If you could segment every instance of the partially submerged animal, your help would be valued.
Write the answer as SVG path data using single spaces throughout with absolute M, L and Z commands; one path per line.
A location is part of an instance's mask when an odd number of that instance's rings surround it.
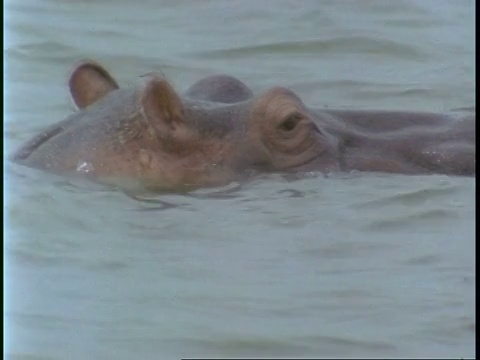
M 151 73 L 144 77 L 142 85 L 121 89 L 106 69 L 93 61 L 84 61 L 77 64 L 71 73 L 69 81 L 70 94 L 79 110 L 62 121 L 52 125 L 25 143 L 11 158 L 16 163 L 60 174 L 83 174 L 97 181 L 108 182 L 125 179 L 136 180 L 149 189 L 175 189 L 222 185 L 255 172 L 297 172 L 310 171 L 331 172 L 355 170 L 409 174 L 443 174 L 473 176 L 475 171 L 475 114 L 459 119 L 447 114 L 385 111 L 354 111 L 308 108 L 293 91 L 282 87 L 275 87 L 256 97 L 241 80 L 225 75 L 209 76 L 192 85 L 185 93 L 179 94 L 161 74 Z

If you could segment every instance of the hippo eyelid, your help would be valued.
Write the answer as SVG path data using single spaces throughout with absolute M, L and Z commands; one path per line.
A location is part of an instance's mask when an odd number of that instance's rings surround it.
M 278 126 L 278 129 L 284 132 L 289 132 L 295 129 L 297 125 L 304 117 L 300 113 L 296 112 L 292 114 L 291 114 L 284 119 Z

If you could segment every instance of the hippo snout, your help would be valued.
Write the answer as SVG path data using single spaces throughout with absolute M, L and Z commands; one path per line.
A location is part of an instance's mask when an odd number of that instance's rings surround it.
M 59 127 L 57 127 L 41 133 L 36 136 L 25 144 L 19 149 L 10 156 L 10 160 L 14 162 L 20 162 L 27 159 L 27 158 L 43 144 L 50 140 L 53 137 L 59 134 L 63 129 Z

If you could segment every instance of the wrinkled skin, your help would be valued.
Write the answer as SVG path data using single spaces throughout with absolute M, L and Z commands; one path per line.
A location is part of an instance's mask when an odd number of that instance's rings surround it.
M 239 80 L 225 75 L 210 76 L 191 86 L 183 95 L 179 95 L 163 77 L 154 73 L 144 76 L 139 86 L 121 89 L 111 75 L 100 65 L 90 61 L 78 63 L 71 73 L 69 81 L 70 92 L 78 111 L 64 120 L 51 126 L 24 144 L 12 157 L 13 162 L 61 174 L 83 174 L 97 181 L 134 180 L 151 189 L 174 189 L 221 185 L 258 171 L 281 172 L 315 171 L 330 172 L 355 170 L 409 174 L 443 174 L 473 176 L 475 171 L 475 114 L 460 119 L 447 115 L 428 113 L 377 111 L 345 111 L 308 108 L 292 91 L 281 87 L 272 88 L 260 96 L 254 96 L 251 90 Z

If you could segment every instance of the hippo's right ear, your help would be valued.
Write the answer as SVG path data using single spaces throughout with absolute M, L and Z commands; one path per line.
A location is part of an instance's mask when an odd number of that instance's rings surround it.
M 101 98 L 110 92 L 119 88 L 117 83 L 108 72 L 102 66 L 92 61 L 88 60 L 77 63 L 71 72 L 68 83 L 70 91 L 74 104 L 80 109 L 87 107 Z
M 182 100 L 167 80 L 158 74 L 149 74 L 141 95 L 141 104 L 143 113 L 148 122 L 154 127 L 158 135 L 163 137 L 173 135 L 179 136 L 184 128 L 184 110 Z

